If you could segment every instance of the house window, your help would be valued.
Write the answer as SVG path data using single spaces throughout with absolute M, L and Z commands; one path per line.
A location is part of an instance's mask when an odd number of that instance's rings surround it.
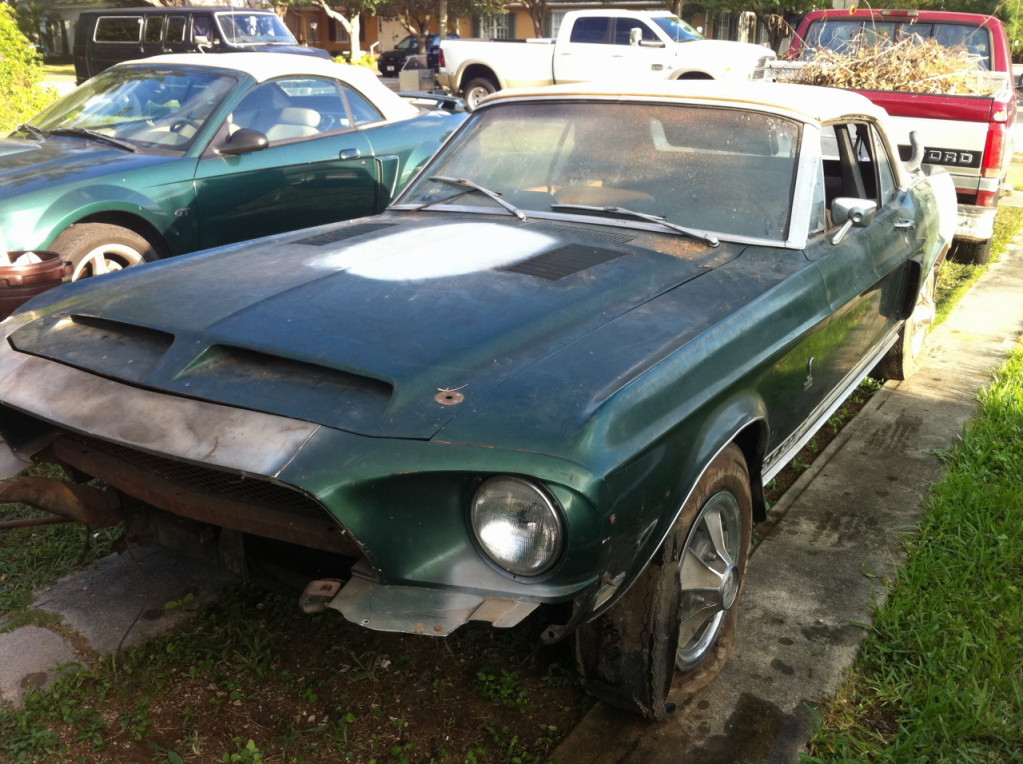
M 335 19 L 331 18 L 330 21 L 330 39 L 332 42 L 343 43 L 348 43 L 350 40 L 349 34 L 343 25 Z
M 486 39 L 512 39 L 510 19 L 510 14 L 499 14 L 488 17 L 481 18 L 481 36 Z
M 557 37 L 561 25 L 565 17 L 566 11 L 551 11 L 549 18 L 550 29 L 549 36 L 552 37 Z

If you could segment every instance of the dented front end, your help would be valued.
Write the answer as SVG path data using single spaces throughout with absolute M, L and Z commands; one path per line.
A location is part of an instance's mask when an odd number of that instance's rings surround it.
M 34 462 L 55 462 L 80 481 L 97 478 L 108 486 L 106 490 L 54 478 L 22 477 L 0 488 L 5 500 L 25 503 L 96 528 L 122 523 L 127 544 L 155 543 L 212 562 L 240 577 L 302 593 L 300 604 L 308 611 L 336 608 L 349 620 L 372 629 L 443 636 L 473 619 L 501 627 L 514 626 L 542 604 L 580 603 L 596 588 L 590 571 L 563 565 L 532 582 L 496 569 L 480 553 L 466 526 L 465 503 L 479 479 L 473 471 L 455 475 L 448 466 L 453 449 L 469 454 L 488 450 L 471 447 L 364 438 L 312 423 L 134 387 L 43 358 L 18 353 L 5 344 L 0 350 L 0 465 L 10 477 Z M 572 514 L 593 516 L 581 498 L 568 488 L 554 486 L 558 501 Z M 418 470 L 394 471 L 402 453 L 417 452 Z M 463 455 L 462 462 L 472 467 L 477 457 Z

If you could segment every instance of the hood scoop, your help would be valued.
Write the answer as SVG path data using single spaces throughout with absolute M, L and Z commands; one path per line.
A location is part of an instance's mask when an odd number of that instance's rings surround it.
M 174 341 L 173 334 L 150 328 L 86 315 L 57 313 L 28 324 L 13 333 L 10 340 L 14 348 L 24 353 L 59 359 L 63 363 L 80 368 L 117 376 L 138 382 L 157 366 Z
M 298 240 L 295 243 L 313 246 L 323 246 L 389 228 L 396 224 L 390 223 L 363 223 L 338 228 L 310 237 Z
M 623 252 L 572 244 L 545 253 L 501 269 L 508 272 L 524 274 L 552 281 L 559 280 L 622 256 Z
M 343 415 L 374 419 L 384 412 L 393 394 L 393 386 L 383 380 L 309 362 L 227 345 L 215 345 L 206 350 L 175 378 L 175 388 L 183 392 L 193 388 L 204 398 L 215 400 L 235 400 L 257 408 L 271 408 L 265 399 L 268 394 L 297 395 L 304 399 L 304 404 L 332 418 Z
M 582 231 L 580 226 L 559 225 L 545 222 L 533 224 L 530 228 L 557 235 L 572 238 L 578 238 L 582 237 L 603 240 L 621 244 L 627 244 L 635 238 L 634 234 L 618 232 L 613 230 L 601 229 L 592 226 Z

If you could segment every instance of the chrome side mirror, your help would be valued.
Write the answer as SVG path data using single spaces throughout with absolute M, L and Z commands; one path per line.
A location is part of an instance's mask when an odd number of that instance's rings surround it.
M 845 237 L 852 227 L 865 228 L 873 221 L 877 211 L 877 203 L 873 200 L 845 197 L 840 197 L 833 200 L 831 207 L 832 219 L 834 223 L 841 225 L 841 227 L 830 240 L 833 245 L 839 244 Z

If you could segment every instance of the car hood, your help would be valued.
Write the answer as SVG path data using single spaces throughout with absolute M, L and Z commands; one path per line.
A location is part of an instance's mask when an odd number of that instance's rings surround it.
M 53 137 L 42 141 L 11 139 L 0 140 L 0 184 L 4 189 L 4 198 L 40 190 L 51 190 L 59 183 L 89 181 L 101 177 L 149 167 L 180 159 L 176 156 L 135 153 L 86 139 Z
M 734 257 L 741 248 L 726 244 L 716 249 L 682 237 L 610 229 L 600 225 L 568 225 L 425 213 L 392 215 L 284 235 L 181 257 L 66 286 L 43 295 L 28 305 L 39 317 L 12 332 L 14 348 L 148 388 L 288 416 L 366 435 L 430 439 L 451 417 L 472 409 L 489 391 L 624 314 Z M 671 253 L 649 249 L 644 243 L 672 249 Z M 565 369 L 565 375 L 585 373 L 586 369 Z

